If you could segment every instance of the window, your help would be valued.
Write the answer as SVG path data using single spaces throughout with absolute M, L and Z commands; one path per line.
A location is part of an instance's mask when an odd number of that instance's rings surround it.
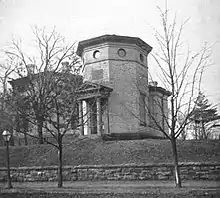
M 145 112 L 146 108 L 146 104 L 145 101 L 146 95 L 142 93 L 140 93 L 140 102 L 139 100 L 140 103 L 140 107 L 139 105 L 140 111 L 140 125 L 145 126 L 146 124 L 146 110 Z
M 93 56 L 93 58 L 98 59 L 100 56 L 100 52 L 101 51 L 98 50 L 94 51 Z
M 140 55 L 140 58 L 141 62 L 144 62 L 144 57 L 141 53 Z
M 118 50 L 118 53 L 119 57 L 125 57 L 126 55 L 126 51 L 125 50 L 121 48 L 121 49 Z

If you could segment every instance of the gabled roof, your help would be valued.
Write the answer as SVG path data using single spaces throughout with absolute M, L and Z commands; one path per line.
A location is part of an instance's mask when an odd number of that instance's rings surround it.
M 104 35 L 102 36 L 101 36 L 89 39 L 82 41 L 79 42 L 77 50 L 77 54 L 80 56 L 82 56 L 82 54 L 85 48 L 92 46 L 97 45 L 108 42 L 113 43 L 120 43 L 135 44 L 141 48 L 149 53 L 152 49 L 152 47 L 139 38 L 137 37 L 122 36 L 116 35 Z
M 109 87 L 99 84 L 87 81 L 85 82 L 78 88 L 77 92 L 80 93 L 86 93 L 90 92 L 99 91 L 109 92 L 113 91 L 113 89 Z

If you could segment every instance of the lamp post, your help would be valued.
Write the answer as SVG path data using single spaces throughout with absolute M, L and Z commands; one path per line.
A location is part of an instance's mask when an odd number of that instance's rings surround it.
M 10 172 L 10 161 L 9 146 L 9 141 L 11 137 L 11 133 L 9 131 L 5 130 L 6 131 L 3 131 L 2 135 L 4 140 L 6 143 L 6 149 L 7 153 L 6 151 L 7 159 L 7 172 L 8 184 L 7 188 L 13 188 L 12 186 Z

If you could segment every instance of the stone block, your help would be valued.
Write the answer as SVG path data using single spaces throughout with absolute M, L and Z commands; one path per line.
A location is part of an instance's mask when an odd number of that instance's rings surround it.
M 168 178 L 166 175 L 158 175 L 158 179 L 161 180 L 168 180 L 169 176 Z

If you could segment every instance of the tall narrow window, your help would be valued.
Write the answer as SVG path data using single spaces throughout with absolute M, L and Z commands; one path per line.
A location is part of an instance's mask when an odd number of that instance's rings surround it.
M 142 93 L 140 93 L 140 102 L 139 100 L 140 104 L 140 125 L 145 126 L 146 124 L 146 105 L 145 101 L 146 95 Z

